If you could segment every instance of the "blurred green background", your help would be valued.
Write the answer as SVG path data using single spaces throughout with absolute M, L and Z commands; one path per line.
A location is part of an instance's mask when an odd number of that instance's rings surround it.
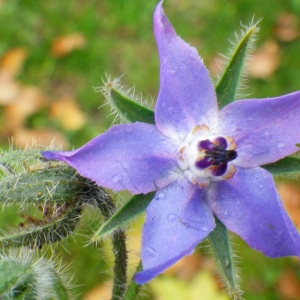
M 157 1 L 126 0 L 75 0 L 71 1 L 51 0 L 1 0 L 0 5 L 0 54 L 1 58 L 0 71 L 0 133 L 0 142 L 3 149 L 7 149 L 11 136 L 16 147 L 23 147 L 33 139 L 48 146 L 53 138 L 66 149 L 80 146 L 109 127 L 114 120 L 108 106 L 100 107 L 106 102 L 101 93 L 96 93 L 92 87 L 101 87 L 108 74 L 112 78 L 123 76 L 121 80 L 124 85 L 135 88 L 136 93 L 147 99 L 155 99 L 159 86 L 159 61 L 152 28 L 152 17 Z M 300 89 L 300 23 L 300 0 L 165 0 L 164 10 L 180 36 L 198 49 L 213 77 L 217 74 L 216 60 L 221 60 L 220 53 L 227 54 L 232 45 L 229 40 L 235 41 L 235 32 L 240 32 L 241 23 L 247 25 L 252 20 L 262 19 L 256 47 L 249 69 L 249 75 L 243 95 L 247 98 L 276 96 Z M 239 239 L 234 237 L 238 252 L 242 287 L 245 291 L 244 299 L 300 299 L 300 276 L 299 263 L 291 258 L 272 260 L 251 249 Z M 57 249 L 66 264 L 70 263 L 69 272 L 75 274 L 76 292 L 80 294 L 79 299 L 101 299 L 95 288 L 102 289 L 100 284 L 110 278 L 111 264 L 106 245 L 84 247 L 88 241 L 88 236 L 98 225 L 90 219 L 97 219 L 96 213 L 88 209 L 74 237 Z M 199 284 L 195 281 L 196 298 L 186 290 L 194 290 L 190 287 L 191 277 L 182 277 L 175 271 L 155 279 L 142 299 L 226 299 L 212 270 L 207 264 L 201 264 L 192 274 L 193 278 L 199 278 Z M 18 223 L 17 208 L 9 208 L 2 213 L 0 221 L 2 228 Z M 204 262 L 211 258 L 205 251 L 200 249 L 198 253 Z M 215 282 L 210 295 L 205 294 L 210 282 Z M 87 296 L 92 289 L 95 296 Z

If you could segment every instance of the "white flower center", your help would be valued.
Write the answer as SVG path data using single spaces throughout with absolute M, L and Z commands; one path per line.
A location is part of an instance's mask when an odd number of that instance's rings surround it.
M 193 184 L 198 184 L 202 188 L 206 187 L 211 181 L 218 181 L 228 179 L 232 177 L 235 174 L 236 170 L 232 162 L 237 156 L 236 147 L 233 138 L 226 136 L 222 137 L 211 133 L 209 128 L 205 125 L 198 125 L 191 130 L 179 146 L 177 150 L 178 157 L 177 161 L 179 166 L 182 170 L 185 177 Z

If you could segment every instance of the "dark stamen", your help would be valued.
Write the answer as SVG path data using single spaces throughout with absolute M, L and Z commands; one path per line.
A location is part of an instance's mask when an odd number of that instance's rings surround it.
M 218 165 L 216 169 L 214 169 L 212 173 L 213 173 L 214 176 L 220 176 L 224 175 L 227 170 L 227 163 L 222 163 Z
M 223 137 L 218 137 L 216 140 L 216 141 L 219 145 L 220 148 L 225 150 L 226 149 L 228 145 L 226 139 Z
M 214 161 L 211 157 L 206 157 L 196 162 L 196 166 L 200 169 L 204 169 L 212 165 L 213 165 Z
M 214 150 L 216 146 L 216 145 L 209 140 L 207 139 L 208 140 L 201 141 L 199 142 L 198 147 L 200 149 L 204 149 L 209 151 L 210 150 Z
M 196 166 L 200 169 L 204 169 L 212 165 L 217 166 L 212 173 L 216 176 L 222 176 L 226 172 L 227 168 L 227 163 L 237 158 L 237 152 L 234 150 L 226 150 L 228 145 L 226 139 L 222 137 L 218 137 L 216 140 L 216 144 L 212 143 L 210 140 L 206 140 L 199 142 L 198 148 L 206 150 L 204 158 L 196 162 Z
M 237 152 L 234 150 L 224 150 L 220 151 L 219 149 L 215 149 L 214 151 L 205 151 L 205 158 L 208 157 L 213 159 L 213 165 L 218 165 L 222 163 L 226 163 L 235 159 L 236 157 L 237 159 Z M 218 147 L 217 145 L 216 148 Z

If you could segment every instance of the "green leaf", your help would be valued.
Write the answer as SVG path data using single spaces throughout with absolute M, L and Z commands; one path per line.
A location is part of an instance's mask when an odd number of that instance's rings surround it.
M 109 101 L 114 107 L 120 116 L 124 119 L 129 122 L 143 122 L 153 124 L 155 124 L 154 116 L 154 112 L 150 109 L 129 98 L 120 91 L 114 88 L 113 87 L 110 91 L 109 96 L 110 97 Z
M 242 293 L 239 288 L 237 284 L 237 275 L 235 271 L 234 266 L 233 257 L 229 240 L 228 233 L 226 228 L 220 220 L 215 216 L 216 227 L 208 236 L 211 245 L 215 256 L 219 266 L 222 276 L 225 281 L 226 285 L 231 296 L 235 299 L 241 299 L 241 295 Z
M 237 92 L 241 77 L 243 73 L 243 68 L 247 57 L 249 46 L 253 40 L 253 36 L 257 30 L 256 24 L 248 29 L 239 42 L 231 57 L 226 68 L 217 84 L 216 89 L 217 97 L 220 109 L 227 105 L 235 100 Z
M 277 162 L 261 166 L 265 169 L 274 175 L 286 175 L 294 173 L 300 173 L 300 159 L 295 157 L 286 157 L 282 159 L 277 161 Z
M 140 214 L 145 211 L 154 196 L 155 192 L 152 192 L 145 195 L 143 194 L 135 195 L 118 211 L 105 223 L 101 226 L 99 230 L 93 235 L 92 241 L 97 241 L 106 235 L 112 232 L 120 227 L 125 225 Z

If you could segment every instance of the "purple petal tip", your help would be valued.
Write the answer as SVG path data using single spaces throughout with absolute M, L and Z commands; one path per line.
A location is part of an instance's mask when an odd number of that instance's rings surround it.
M 144 273 L 143 271 L 138 273 L 134 276 L 133 280 L 138 284 L 141 285 L 146 283 L 150 280 L 152 279 L 152 275 L 149 279 L 149 274 L 148 277 L 146 273 L 145 275 L 145 271 Z
M 54 152 L 49 151 L 45 151 L 40 153 L 43 155 L 44 159 L 45 158 L 50 160 L 57 159 L 57 154 Z

